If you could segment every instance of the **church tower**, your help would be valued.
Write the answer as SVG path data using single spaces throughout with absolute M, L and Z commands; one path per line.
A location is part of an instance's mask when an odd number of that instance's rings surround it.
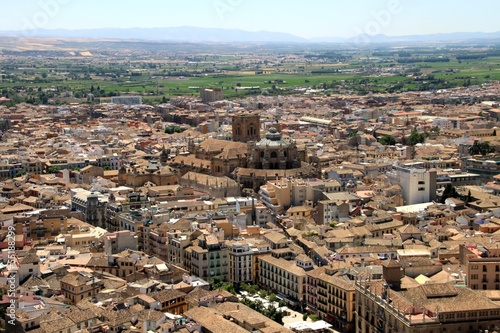
M 236 142 L 242 142 L 246 143 L 250 141 L 260 141 L 260 116 L 256 114 L 246 113 L 241 114 L 235 115 L 232 118 L 232 140 Z

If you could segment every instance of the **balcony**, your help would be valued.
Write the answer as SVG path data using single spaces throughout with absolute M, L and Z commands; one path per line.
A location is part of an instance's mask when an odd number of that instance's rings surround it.
M 277 205 L 278 203 L 278 199 L 275 197 L 268 197 L 262 196 L 261 199 L 264 203 L 267 203 L 267 205 Z
M 317 294 L 322 296 L 327 297 L 327 292 L 321 289 L 318 289 L 317 292 Z
M 275 190 L 271 188 L 265 187 L 261 187 L 261 195 L 263 196 L 274 197 L 275 195 Z

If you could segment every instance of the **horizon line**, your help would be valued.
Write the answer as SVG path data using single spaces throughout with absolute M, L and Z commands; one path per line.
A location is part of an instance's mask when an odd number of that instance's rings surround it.
M 270 33 L 285 34 L 292 37 L 304 39 L 306 41 L 311 41 L 315 39 L 343 39 L 347 40 L 355 38 L 359 36 L 369 36 L 374 37 L 381 36 L 393 38 L 404 37 L 419 37 L 440 35 L 453 34 L 489 34 L 500 33 L 500 30 L 490 31 L 483 31 L 479 30 L 471 31 L 436 32 L 419 34 L 421 33 L 400 35 L 382 34 L 359 34 L 347 37 L 345 36 L 327 36 L 305 37 L 288 32 L 282 31 L 260 30 L 248 30 L 237 28 L 223 28 L 211 27 L 191 26 L 185 25 L 183 26 L 151 27 L 114 27 L 82 28 L 48 28 L 34 29 L 37 31 L 50 32 L 54 32 L 59 30 L 75 32 L 79 31 L 96 30 L 123 30 L 146 29 L 154 30 L 155 29 L 169 29 L 182 28 L 207 29 L 227 31 L 238 31 L 250 33 Z M 33 29 L 7 29 L 5 30 L 1 29 L 0 33 L 24 33 L 29 31 L 33 31 Z M 110 38 L 123 39 L 123 37 L 105 37 Z M 96 38 L 90 37 L 78 37 L 81 38 L 85 38 L 94 39 Z M 33 38 L 42 37 L 40 36 L 29 36 Z M 70 37 L 58 36 L 62 38 L 72 38 Z

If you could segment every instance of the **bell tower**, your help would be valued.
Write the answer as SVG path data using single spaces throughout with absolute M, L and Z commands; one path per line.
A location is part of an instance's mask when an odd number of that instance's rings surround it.
M 232 118 L 232 140 L 236 142 L 242 142 L 246 143 L 250 141 L 260 141 L 260 116 L 256 114 L 248 113 L 241 113 L 243 114 L 234 115 Z

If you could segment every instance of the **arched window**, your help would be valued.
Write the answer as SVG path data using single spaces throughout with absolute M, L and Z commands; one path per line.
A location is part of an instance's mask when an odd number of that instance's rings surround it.
M 277 158 L 278 157 L 277 152 L 273 151 L 272 153 L 271 151 L 270 157 L 273 158 Z

